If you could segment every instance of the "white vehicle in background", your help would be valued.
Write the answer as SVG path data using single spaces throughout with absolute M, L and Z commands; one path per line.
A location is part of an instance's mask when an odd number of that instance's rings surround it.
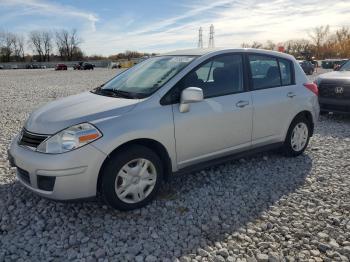
M 128 210 L 144 206 L 155 197 L 164 179 L 176 172 L 190 170 L 195 166 L 202 168 L 210 164 L 273 148 L 281 148 L 285 155 L 294 157 L 304 153 L 319 115 L 318 92 L 316 84 L 310 83 L 299 64 L 292 56 L 277 52 L 253 49 L 194 49 L 174 52 L 152 57 L 123 72 L 94 90 L 54 101 L 34 111 L 29 117 L 20 133 L 11 143 L 9 157 L 11 164 L 17 168 L 17 176 L 21 183 L 31 190 L 44 197 L 60 200 L 86 198 L 101 195 L 114 208 Z

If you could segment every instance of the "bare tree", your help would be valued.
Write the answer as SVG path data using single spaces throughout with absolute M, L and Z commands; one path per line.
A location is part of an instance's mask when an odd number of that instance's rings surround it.
M 251 44 L 247 43 L 242 43 L 241 46 L 243 48 L 261 48 L 264 46 L 259 42 L 255 41 Z
M 244 43 L 241 44 L 241 47 L 244 48 L 250 48 L 250 44 L 244 42 Z
M 269 50 L 275 50 L 277 46 L 273 41 L 269 40 L 267 40 L 263 48 Z
M 309 40 L 303 39 L 292 39 L 294 40 L 289 40 L 284 43 L 285 48 L 286 52 L 295 56 L 295 57 L 304 56 L 305 53 L 309 53 L 311 52 L 311 48 L 312 46 Z
M 17 60 L 19 61 L 24 60 L 24 50 L 25 40 L 23 36 L 21 35 L 14 35 L 13 46 L 13 52 L 16 59 Z
M 29 37 L 28 42 L 30 46 L 31 46 L 33 50 L 38 56 L 39 61 L 44 61 L 44 54 L 45 52 L 44 45 L 42 37 L 42 33 L 39 31 L 32 31 L 29 33 Z
M 43 44 L 44 58 L 45 61 L 50 61 L 50 54 L 52 50 L 52 36 L 51 32 L 47 31 L 43 31 L 41 35 Z
M 50 56 L 52 49 L 52 33 L 49 31 L 33 31 L 29 33 L 29 37 L 28 41 L 33 50 L 38 56 L 39 61 L 48 61 L 50 60 Z
M 337 43 L 336 49 L 338 50 L 340 58 L 341 57 L 349 57 L 350 55 L 350 28 L 348 27 L 343 27 L 335 31 L 335 36 Z
M 13 55 L 13 50 L 15 39 L 15 35 L 13 33 L 9 32 L 5 32 L 4 37 L 4 42 L 3 51 L 4 57 L 6 62 L 10 62 L 11 58 L 12 53 Z
M 320 58 L 320 51 L 322 46 L 325 42 L 329 34 L 330 30 L 329 25 L 325 25 L 327 26 L 321 26 L 313 28 L 308 34 L 315 46 L 316 56 L 318 58 Z
M 79 46 L 82 42 L 77 33 L 77 29 L 74 29 L 69 32 L 68 30 L 63 29 L 59 31 L 56 31 L 55 36 L 56 45 L 60 55 L 63 59 L 67 60 L 71 60 L 76 56 L 81 53 Z

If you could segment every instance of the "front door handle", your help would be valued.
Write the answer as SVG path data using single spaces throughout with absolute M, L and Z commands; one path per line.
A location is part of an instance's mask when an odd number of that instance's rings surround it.
M 288 94 L 287 92 L 287 97 L 292 98 L 296 96 L 297 95 L 293 92 L 289 92 Z
M 243 108 L 248 105 L 249 105 L 249 102 L 248 101 L 244 101 L 242 100 L 236 103 L 237 108 L 238 107 Z

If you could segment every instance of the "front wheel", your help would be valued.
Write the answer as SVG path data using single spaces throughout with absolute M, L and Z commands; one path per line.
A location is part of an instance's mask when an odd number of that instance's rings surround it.
M 140 145 L 133 145 L 126 149 L 111 155 L 102 172 L 102 179 L 101 188 L 102 194 L 106 202 L 114 208 L 126 211 L 142 207 L 149 203 L 156 195 L 160 187 L 163 175 L 163 167 L 158 155 L 148 148 Z
M 309 122 L 305 117 L 301 116 L 295 118 L 291 124 L 287 133 L 287 135 L 283 146 L 283 150 L 285 154 L 285 155 L 293 157 L 297 156 L 303 153 L 308 145 L 311 133 L 310 123 Z

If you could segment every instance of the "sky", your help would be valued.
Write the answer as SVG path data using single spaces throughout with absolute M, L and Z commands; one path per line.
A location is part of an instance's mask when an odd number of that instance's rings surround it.
M 215 30 L 215 46 L 238 47 L 244 42 L 273 40 L 275 42 L 281 42 L 292 39 L 308 38 L 308 33 L 313 27 L 329 24 L 333 30 L 343 26 L 350 26 L 350 0 L 210 0 L 128 0 L 70 0 L 0 0 L 0 30 L 15 32 L 24 35 L 33 30 L 77 29 L 82 41 L 81 48 L 87 55 L 110 55 L 127 50 L 134 50 L 159 53 L 178 49 L 193 48 L 197 47 L 199 26 L 203 27 L 203 38 L 204 46 L 208 46 L 209 32 L 209 26 L 213 23 Z

